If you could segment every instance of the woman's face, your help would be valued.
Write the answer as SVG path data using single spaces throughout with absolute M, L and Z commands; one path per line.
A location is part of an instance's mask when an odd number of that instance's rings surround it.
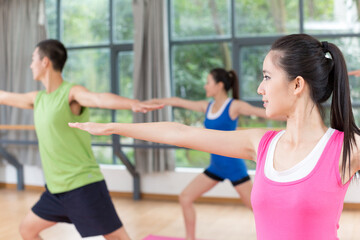
M 216 82 L 211 74 L 208 74 L 206 84 L 205 83 L 204 88 L 206 92 L 206 97 L 213 97 L 217 94 L 222 90 L 223 90 L 223 85 L 220 81 L 219 83 Z
M 270 51 L 265 58 L 263 65 L 263 79 L 259 86 L 257 91 L 262 97 L 263 104 L 266 110 L 266 115 L 269 117 L 283 116 L 287 116 L 291 110 L 294 104 L 294 96 L 292 93 L 292 88 L 293 84 L 288 79 L 286 72 L 281 68 L 275 64 L 280 56 L 281 52 L 277 51 Z

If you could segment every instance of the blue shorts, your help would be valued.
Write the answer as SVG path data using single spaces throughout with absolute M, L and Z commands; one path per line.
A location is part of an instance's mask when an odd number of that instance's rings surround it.
M 122 223 L 119 218 L 112 202 L 104 180 L 103 181 L 92 183 L 84 186 L 64 193 L 52 194 L 47 189 L 42 195 L 39 201 L 33 206 L 32 211 L 39 217 L 49 221 L 73 223 L 82 237 L 87 237 L 108 234 L 122 227 Z
M 222 181 L 226 179 L 230 180 L 233 186 L 235 186 L 250 180 L 250 178 L 247 172 L 247 168 L 243 159 L 239 159 L 226 157 L 218 155 L 211 154 L 211 164 L 205 169 L 204 174 L 210 178 L 217 181 Z

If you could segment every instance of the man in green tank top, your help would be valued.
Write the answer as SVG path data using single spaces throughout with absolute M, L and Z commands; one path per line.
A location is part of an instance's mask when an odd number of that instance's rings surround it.
M 21 223 L 20 230 L 23 239 L 40 239 L 39 232 L 59 222 L 73 223 L 83 238 L 102 234 L 106 239 L 130 239 L 117 215 L 111 200 L 102 174 L 92 152 L 90 135 L 80 130 L 68 127 L 68 122 L 85 122 L 89 120 L 89 114 L 88 107 L 111 109 L 131 109 L 135 112 L 145 112 L 161 108 L 161 105 L 148 104 L 109 93 L 97 93 L 88 91 L 85 87 L 69 83 L 63 80 L 62 71 L 67 59 L 67 53 L 63 44 L 56 40 L 46 40 L 39 43 L 33 52 L 31 68 L 34 79 L 44 84 L 45 90 L 21 94 L 0 91 L 0 104 L 27 109 L 34 109 L 34 119 L 46 184 L 46 190 L 41 197 Z

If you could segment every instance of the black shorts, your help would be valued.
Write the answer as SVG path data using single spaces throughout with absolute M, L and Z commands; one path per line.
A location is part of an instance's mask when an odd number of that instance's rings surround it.
M 93 183 L 64 193 L 52 194 L 47 189 L 42 195 L 39 201 L 33 206 L 32 211 L 40 217 L 48 221 L 73 223 L 82 237 L 87 237 L 108 234 L 122 227 L 122 223 L 119 218 L 110 197 L 105 181 L 102 181 Z
M 207 169 L 202 172 L 208 177 L 214 180 L 219 181 L 223 181 L 226 179 L 224 178 L 223 178 L 211 172 Z M 249 176 L 250 175 L 247 175 L 239 179 L 234 181 L 230 180 L 233 186 L 236 187 L 236 186 L 248 181 L 251 180 Z

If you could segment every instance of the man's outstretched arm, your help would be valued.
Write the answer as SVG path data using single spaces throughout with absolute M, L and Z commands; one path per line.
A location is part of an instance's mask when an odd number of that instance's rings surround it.
M 81 106 L 98 108 L 111 109 L 117 110 L 118 109 L 129 109 L 135 112 L 141 112 L 146 113 L 146 112 L 163 108 L 164 104 L 145 103 L 135 99 L 131 99 L 124 97 L 111 93 L 99 93 L 91 92 L 84 87 L 79 85 L 77 85 L 71 89 L 69 98 L 69 102 L 74 101 L 78 102 Z
M 4 105 L 11 106 L 19 108 L 28 109 L 33 109 L 34 107 L 34 103 L 38 92 L 37 91 L 25 93 L 16 93 L 8 92 L 0 90 L 0 105 Z

